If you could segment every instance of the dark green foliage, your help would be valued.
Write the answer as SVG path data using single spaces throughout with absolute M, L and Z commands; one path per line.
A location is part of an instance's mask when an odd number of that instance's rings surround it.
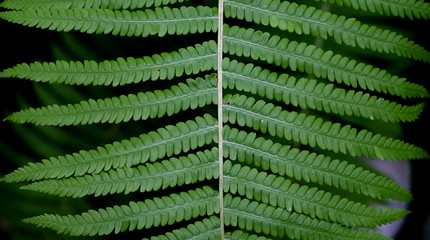
M 254 231 L 258 233 L 263 233 L 275 237 L 295 239 L 323 238 L 330 239 L 370 239 L 374 240 L 378 239 L 389 239 L 382 235 L 371 233 L 361 230 L 354 229 L 352 230 L 344 226 L 324 221 L 318 221 L 305 215 L 287 211 L 286 209 L 272 207 L 265 204 L 238 197 L 233 198 L 229 193 L 225 198 L 226 207 L 225 214 L 225 221 L 227 226 L 232 226 Z
M 254 199 L 275 207 L 280 207 L 289 211 L 293 210 L 298 213 L 302 213 L 312 217 L 345 224 L 351 226 L 361 226 L 372 227 L 396 220 L 400 219 L 407 214 L 407 211 L 399 209 L 376 210 L 373 208 L 365 206 L 359 203 L 355 203 L 339 196 L 313 188 L 304 185 L 294 184 L 288 179 L 264 172 L 259 171 L 255 168 L 251 169 L 247 166 L 243 167 L 239 164 L 232 165 L 228 160 L 224 166 L 224 186 L 225 192 L 245 196 L 249 199 Z
M 210 115 L 205 115 L 204 118 L 199 117 L 194 121 L 180 122 L 175 126 L 169 125 L 163 128 L 129 139 L 99 147 L 95 150 L 83 151 L 71 155 L 61 156 L 44 160 L 40 163 L 33 164 L 20 168 L 13 172 L 5 176 L 3 180 L 8 182 L 36 180 L 54 178 L 60 178 L 72 176 L 81 176 L 88 173 L 94 174 L 114 168 L 129 167 L 144 163 L 148 161 L 153 162 L 166 156 L 170 156 L 175 155 L 195 149 L 211 143 L 217 138 L 216 134 L 217 130 L 214 119 Z
M 5 0 L 0 6 L 5 8 L 19 10 L 23 9 L 40 8 L 45 8 L 49 9 L 54 8 L 66 8 L 64 9 L 72 8 L 95 8 L 118 9 L 133 9 L 145 7 L 150 7 L 154 6 L 157 7 L 163 5 L 173 4 L 177 2 L 182 2 L 185 0 L 129 0 L 125 1 L 121 0 L 70 0 L 66 1 L 62 0 Z
M 129 205 L 125 205 L 110 207 L 105 209 L 91 210 L 80 215 L 73 215 L 63 216 L 46 214 L 26 219 L 24 221 L 29 223 L 33 223 L 42 227 L 48 227 L 55 230 L 59 233 L 69 234 L 73 236 L 88 235 L 106 235 L 113 232 L 118 233 L 126 230 L 130 231 L 153 227 L 171 225 L 176 222 L 213 214 L 219 212 L 219 202 L 217 198 L 217 192 L 208 187 L 205 187 L 178 194 L 173 194 L 159 198 L 149 199 L 142 202 L 130 202 Z
M 311 115 L 285 111 L 281 107 L 271 104 L 267 104 L 261 100 L 257 101 L 253 98 L 248 98 L 243 95 L 228 95 L 224 97 L 226 105 L 224 108 L 224 121 L 241 126 L 246 126 L 268 134 L 314 147 L 318 146 L 320 148 L 352 155 L 391 160 L 402 160 L 418 158 L 425 158 L 429 157 L 427 153 L 420 148 L 413 146 L 402 141 L 389 138 L 364 130 L 359 131 L 349 125 L 342 126 L 340 123 L 333 123 Z
M 362 1 L 354 0 L 319 0 L 323 2 L 335 3 L 342 6 L 352 7 L 354 9 L 358 10 L 358 9 L 366 11 L 375 12 L 380 14 L 389 16 L 391 15 L 398 16 L 402 18 L 407 17 L 411 19 L 417 18 L 418 19 L 430 19 L 430 4 L 422 0 L 417 1 L 409 0 L 395 0 L 391 1 L 377 0 L 366 0 Z
M 197 221 L 194 223 L 189 225 L 185 228 L 176 229 L 171 232 L 158 236 L 153 236 L 150 240 L 177 239 L 184 239 L 213 240 L 221 238 L 219 229 L 220 225 L 220 220 L 216 216 L 212 216 L 209 218 L 204 219 L 201 221 Z M 143 239 L 148 240 L 150 239 Z
M 258 1 L 244 0 L 231 0 L 226 2 L 226 17 L 232 17 L 259 24 L 268 25 L 299 34 L 311 34 L 316 37 L 320 37 L 326 40 L 330 35 L 339 44 L 343 43 L 353 47 L 358 46 L 361 48 L 379 52 L 394 53 L 400 56 L 408 57 L 429 63 L 430 59 L 430 53 L 420 46 L 400 35 L 374 26 L 370 26 L 366 24 L 362 24 L 354 18 L 347 18 L 344 16 L 340 16 L 304 5 L 300 5 L 286 1 L 273 0 L 273 1 L 262 0 Z
M 382 120 L 386 122 L 411 121 L 415 120 L 422 111 L 424 103 L 412 106 L 403 106 L 397 103 L 386 100 L 364 92 L 351 90 L 347 91 L 341 88 L 337 88 L 332 84 L 317 83 L 318 81 L 304 78 L 296 79 L 295 77 L 284 74 L 279 75 L 266 69 L 256 67 L 252 64 L 245 64 L 230 60 L 226 58 L 223 62 L 224 68 L 224 79 L 223 83 L 224 87 L 252 93 L 268 99 L 278 101 L 305 109 L 309 108 L 315 110 L 342 115 L 353 116 Z
M 159 162 L 149 163 L 132 168 L 128 167 L 112 169 L 108 171 L 104 171 L 99 174 L 89 174 L 78 177 L 72 177 L 61 179 L 51 179 L 37 182 L 21 188 L 24 189 L 42 192 L 61 196 L 82 197 L 86 195 L 104 196 L 104 195 L 124 192 L 126 194 L 137 191 L 143 192 L 154 191 L 171 187 L 180 186 L 218 177 L 218 164 L 216 160 L 218 155 L 218 151 L 215 147 L 212 151 L 199 152 Z
M 190 7 L 172 8 L 165 7 L 152 10 L 138 11 L 132 12 L 125 10 L 95 9 L 91 8 L 87 9 L 65 9 L 57 8 L 47 9 L 43 8 L 27 9 L 19 11 L 0 12 L 0 17 L 11 22 L 18 23 L 31 27 L 36 27 L 44 29 L 49 28 L 50 30 L 65 31 L 78 30 L 85 33 L 108 34 L 124 36 L 139 36 L 146 37 L 150 35 L 155 35 L 162 37 L 166 35 L 182 35 L 216 31 L 217 27 L 217 18 L 213 10 L 208 7 L 200 7 L 194 8 Z
M 224 52 L 233 55 L 248 57 L 265 61 L 270 64 L 274 64 L 283 68 L 289 68 L 293 71 L 298 71 L 313 74 L 319 78 L 325 78 L 332 82 L 335 82 L 358 88 L 400 96 L 404 98 L 425 97 L 429 96 L 428 91 L 422 86 L 406 81 L 406 79 L 391 75 L 385 71 L 340 55 L 336 54 L 331 51 L 325 51 L 313 45 L 308 45 L 303 42 L 299 43 L 264 32 L 241 28 L 235 26 L 231 28 L 225 25 L 224 32 Z
M 115 61 L 106 61 L 99 63 L 94 61 L 74 62 L 59 61 L 50 63 L 43 63 L 37 62 L 29 64 L 21 64 L 0 73 L 0 77 L 14 77 L 28 79 L 39 82 L 60 83 L 74 85 L 94 85 L 115 86 L 143 82 L 149 80 L 168 80 L 185 75 L 197 74 L 203 71 L 211 70 L 216 68 L 216 44 L 213 40 L 192 47 L 182 48 L 177 51 L 169 53 L 156 54 L 150 57 L 146 57 L 138 59 L 132 58 L 123 59 L 119 58 Z
M 201 78 L 194 80 L 188 79 L 186 84 L 182 83 L 172 86 L 171 89 L 159 90 L 152 92 L 148 92 L 104 99 L 84 101 L 73 105 L 62 106 L 54 105 L 36 109 L 31 108 L 13 114 L 6 119 L 20 123 L 31 123 L 37 125 L 58 125 L 56 126 L 102 123 L 112 123 L 127 122 L 131 120 L 136 121 L 142 119 L 161 117 L 165 115 L 169 116 L 188 109 L 194 109 L 217 102 L 216 93 L 216 80 L 214 75 L 209 75 L 205 80 Z
M 407 201 L 411 201 L 411 195 L 407 190 L 402 188 L 388 178 L 379 175 L 344 161 L 307 151 L 301 151 L 288 145 L 284 145 L 259 137 L 257 138 L 255 133 L 248 133 L 234 129 L 230 129 L 227 125 L 224 129 L 224 156 L 234 161 L 244 162 L 271 172 L 278 175 L 296 179 L 300 181 L 311 182 L 317 183 L 321 185 L 327 185 L 358 193 L 380 199 L 385 198 L 389 198 L 397 200 Z

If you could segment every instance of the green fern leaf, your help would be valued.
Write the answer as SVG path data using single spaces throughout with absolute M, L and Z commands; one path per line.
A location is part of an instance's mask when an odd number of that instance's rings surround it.
M 112 233 L 119 233 L 127 230 L 131 231 L 137 229 L 169 225 L 201 216 L 211 215 L 215 213 L 219 212 L 219 202 L 217 192 L 206 186 L 205 187 L 159 198 L 149 199 L 142 202 L 130 202 L 129 205 L 116 206 L 97 210 L 91 210 L 80 215 L 74 215 L 62 216 L 50 214 L 46 214 L 30 218 L 23 220 L 27 223 L 31 223 L 41 227 L 53 229 L 58 233 L 67 234 L 73 236 L 83 236 L 106 235 Z
M 151 35 L 155 35 L 162 37 L 166 35 L 182 35 L 215 31 L 217 30 L 217 19 L 215 10 L 208 7 L 199 6 L 195 8 L 193 7 L 170 8 L 166 7 L 152 10 L 139 11 L 131 12 L 127 10 L 91 9 L 28 9 L 17 11 L 0 12 L 0 18 L 8 21 L 26 26 L 67 32 L 73 30 L 78 30 L 85 33 L 108 34 L 124 36 L 140 36 L 145 37 Z
M 333 194 L 315 188 L 310 188 L 305 185 L 294 184 L 288 179 L 264 172 L 260 172 L 254 168 L 252 169 L 247 166 L 243 167 L 238 164 L 232 165 L 231 161 L 226 161 L 224 165 L 224 189 L 225 193 L 238 194 L 241 196 L 245 196 L 250 200 L 254 199 L 261 202 L 290 211 L 290 213 L 293 208 L 295 212 L 304 214 L 319 219 L 341 223 L 351 226 L 357 226 L 374 227 L 377 225 L 382 225 L 403 218 L 409 211 L 401 209 L 388 209 L 378 210 Z
M 28 9 L 41 8 L 49 9 L 54 8 L 63 8 L 67 9 L 80 8 L 94 8 L 117 9 L 137 9 L 145 7 L 158 7 L 162 5 L 172 4 L 176 3 L 180 3 L 185 0 L 129 0 L 125 1 L 119 0 L 66 0 L 68 1 L 60 0 L 6 0 L 0 4 L 0 7 L 16 10 Z
M 95 100 L 83 101 L 77 104 L 61 105 L 51 105 L 46 107 L 25 109 L 19 112 L 14 113 L 5 119 L 19 123 L 31 123 L 37 125 L 55 125 L 59 126 L 70 125 L 78 125 L 98 123 L 114 123 L 127 122 L 132 119 L 134 121 L 142 119 L 155 118 L 162 118 L 165 114 L 169 116 L 188 109 L 194 109 L 217 102 L 216 81 L 215 75 L 207 75 L 206 79 L 198 78 L 196 80 L 188 79 L 186 84 L 182 83 L 173 86 L 169 89 L 136 94 L 123 95 L 119 97 Z
M 266 171 L 270 171 L 281 176 L 286 176 L 301 181 L 317 183 L 323 186 L 331 186 L 352 192 L 379 199 L 389 198 L 394 200 L 403 201 L 408 201 L 412 200 L 412 196 L 410 192 L 398 185 L 390 179 L 386 177 L 361 168 L 347 162 L 329 158 L 323 155 L 297 149 L 268 140 L 261 137 L 257 137 L 255 133 L 249 133 L 225 126 L 223 130 L 224 142 L 224 157 L 233 160 L 253 165 Z
M 247 199 L 241 199 L 237 197 L 234 198 L 229 194 L 224 197 L 225 205 L 224 213 L 226 226 L 231 226 L 266 234 L 275 237 L 283 238 L 287 237 L 291 239 L 331 239 L 335 240 L 339 239 L 359 239 L 363 240 L 368 239 L 376 240 L 389 239 L 388 237 L 364 230 L 351 229 L 338 224 L 324 221 L 320 221 L 301 214 L 291 213 L 285 210 L 279 208 L 275 208 L 258 202 L 252 202 Z
M 22 167 L 7 175 L 2 179 L 7 182 L 26 181 L 33 181 L 43 179 L 56 178 L 60 178 L 72 176 L 80 176 L 90 173 L 96 174 L 114 168 L 129 167 L 149 161 L 153 162 L 158 159 L 183 152 L 187 152 L 198 147 L 217 141 L 217 128 L 215 120 L 212 116 L 207 114 L 203 117 L 197 117 L 195 121 L 179 122 L 176 126 L 170 125 L 163 128 L 141 135 L 137 138 L 133 138 L 119 142 L 108 144 L 103 147 L 98 147 L 97 150 L 83 151 L 71 155 L 61 156 L 44 160 L 40 163 L 30 163 L 26 166 Z
M 220 222 L 219 218 L 215 216 L 211 216 L 210 218 L 206 218 L 201 221 L 197 221 L 191 224 L 184 228 L 177 229 L 162 235 L 142 239 L 143 240 L 164 240 L 168 239 L 181 240 L 186 240 L 190 239 L 195 240 L 219 240 L 221 236 L 220 231 Z
M 418 19 L 430 19 L 430 4 L 422 0 L 392 0 L 388 1 L 382 0 L 365 0 L 361 1 L 353 0 L 315 0 L 318 1 L 327 2 L 333 4 L 337 4 L 341 6 L 351 7 L 356 10 L 370 11 L 378 13 L 382 15 L 390 16 L 391 15 L 403 18 L 406 16 L 411 19 L 417 18 Z
M 311 34 L 316 37 L 320 37 L 325 40 L 330 35 L 339 44 L 343 43 L 349 46 L 355 47 L 357 45 L 362 48 L 379 52 L 394 53 L 400 56 L 408 57 L 430 63 L 430 53 L 420 46 L 400 35 L 394 32 L 365 24 L 363 24 L 355 19 L 337 15 L 304 5 L 300 5 L 286 1 L 272 0 L 228 0 L 225 5 L 225 16 L 259 24 L 268 25 L 299 34 Z
M 291 70 L 305 72 L 309 74 L 313 74 L 317 77 L 327 78 L 329 81 L 342 83 L 348 86 L 359 87 L 365 90 L 368 89 L 372 91 L 387 93 L 405 98 L 409 97 L 426 97 L 430 96 L 428 92 L 423 86 L 406 81 L 404 78 L 400 78 L 391 75 L 385 71 L 347 58 L 329 51 L 324 51 L 314 46 L 287 40 L 276 35 L 272 36 L 268 33 L 240 28 L 236 26 L 230 28 L 225 24 L 223 42 L 224 52 L 233 55 L 251 57 L 254 59 L 260 59 L 272 64 L 285 68 L 289 67 Z
M 228 240 L 271 240 L 271 239 L 264 236 L 259 236 L 255 234 L 250 234 L 241 230 L 237 230 L 232 233 L 227 233 L 228 236 L 225 238 Z
M 252 93 L 271 100 L 281 101 L 288 105 L 298 106 L 304 109 L 308 108 L 315 110 L 342 115 L 364 117 L 372 120 L 376 119 L 388 122 L 413 121 L 417 119 L 424 107 L 424 103 L 413 106 L 405 106 L 361 92 L 356 92 L 352 90 L 347 91 L 340 88 L 336 88 L 331 84 L 318 83 L 316 80 L 309 80 L 305 78 L 297 79 L 286 74 L 279 75 L 251 64 L 244 64 L 227 58 L 223 60 L 223 87 Z
M 119 58 L 115 61 L 106 61 L 99 63 L 92 61 L 86 61 L 82 62 L 76 61 L 69 62 L 63 61 L 25 64 L 21 64 L 5 70 L 0 73 L 0 77 L 5 78 L 13 77 L 32 80 L 38 82 L 58 83 L 74 85 L 110 85 L 115 86 L 143 82 L 149 80 L 168 80 L 185 75 L 197 74 L 201 72 L 216 69 L 217 64 L 216 53 L 216 42 L 212 41 L 208 41 L 193 47 L 182 48 L 177 51 L 169 53 L 156 54 L 150 57 L 138 58 L 126 58 L 128 59 Z
M 242 126 L 247 126 L 273 136 L 283 137 L 288 140 L 292 140 L 311 147 L 316 147 L 346 154 L 347 153 L 353 156 L 362 156 L 390 160 L 420 159 L 429 157 L 429 155 L 422 149 L 395 139 L 384 137 L 378 134 L 374 134 L 366 130 L 358 131 L 349 125 L 342 126 L 341 124 L 322 120 L 311 115 L 301 114 L 286 111 L 271 104 L 267 104 L 261 100 L 257 101 L 253 98 L 247 98 L 242 95 L 226 95 L 224 98 L 224 122 L 236 123 Z
M 180 186 L 214 178 L 218 178 L 218 165 L 217 161 L 218 151 L 213 147 L 212 151 L 206 150 L 206 151 L 170 159 L 150 164 L 150 163 L 131 168 L 130 167 L 113 169 L 99 174 L 85 175 L 81 177 L 75 177 L 59 179 L 52 179 L 36 182 L 21 188 L 24 189 L 36 191 L 54 195 L 73 197 L 82 197 L 87 195 L 102 196 L 110 194 L 121 193 L 126 194 L 137 191 L 144 192 L 155 191 L 172 187 Z

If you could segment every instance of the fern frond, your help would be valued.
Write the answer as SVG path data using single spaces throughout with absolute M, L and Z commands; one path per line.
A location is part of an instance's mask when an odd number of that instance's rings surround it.
M 169 239 L 180 240 L 219 240 L 221 236 L 220 235 L 220 222 L 219 218 L 215 216 L 211 216 L 210 218 L 206 218 L 200 221 L 197 221 L 193 223 L 188 225 L 186 228 L 182 228 L 171 231 L 173 232 L 168 232 L 162 235 L 141 239 L 144 240 L 165 240 Z
M 197 117 L 194 121 L 190 120 L 185 122 L 178 123 L 174 126 L 170 125 L 148 133 L 140 135 L 139 137 L 108 144 L 103 147 L 99 147 L 95 150 L 83 151 L 69 155 L 61 156 L 44 160 L 40 163 L 30 163 L 5 176 L 3 180 L 7 182 L 28 181 L 33 181 L 43 179 L 68 177 L 71 176 L 80 176 L 91 173 L 96 174 L 114 168 L 130 167 L 135 165 L 142 164 L 148 161 L 154 162 L 158 159 L 189 151 L 210 143 L 217 141 L 218 131 L 215 119 L 207 113 L 204 117 Z
M 208 7 L 198 6 L 199 7 L 163 8 L 147 9 L 143 11 L 114 10 L 106 9 L 60 9 L 56 8 L 52 9 L 27 9 L 16 11 L 0 12 L 0 18 L 15 23 L 30 27 L 68 32 L 72 30 L 78 30 L 85 33 L 108 34 L 124 36 L 140 36 L 145 37 L 151 35 L 156 35 L 160 37 L 167 35 L 182 35 L 207 32 L 215 32 L 217 29 L 217 21 L 216 10 Z
M 242 229 L 250 230 L 279 238 L 286 237 L 290 239 L 331 239 L 335 240 L 356 239 L 382 240 L 391 239 L 385 236 L 364 230 L 351 229 L 338 224 L 325 221 L 320 221 L 301 214 L 293 213 L 287 211 L 280 208 L 275 208 L 262 203 L 252 202 L 247 199 L 242 199 L 238 197 L 234 198 L 229 194 L 224 197 L 225 203 L 225 208 L 224 213 L 226 226 L 238 227 Z
M 314 218 L 341 223 L 350 226 L 356 226 L 373 227 L 391 222 L 400 219 L 409 213 L 407 210 L 399 209 L 382 209 L 378 210 L 336 195 L 326 192 L 315 187 L 311 188 L 305 185 L 294 184 L 288 179 L 264 172 L 259 172 L 257 169 L 237 164 L 233 165 L 229 160 L 224 163 L 224 191 L 233 194 L 238 194 L 254 200 L 290 211 L 290 213 L 293 208 L 295 212 L 304 214 Z
M 361 63 L 349 59 L 338 54 L 335 55 L 332 51 L 324 51 L 312 45 L 287 40 L 276 35 L 272 36 L 268 33 L 240 28 L 236 26 L 230 28 L 225 24 L 223 42 L 224 52 L 233 55 L 249 57 L 266 61 L 271 64 L 274 64 L 283 68 L 289 67 L 291 70 L 303 72 L 327 79 L 332 82 L 342 83 L 348 86 L 357 87 L 379 92 L 388 93 L 406 98 L 419 97 L 426 97 L 430 96 L 427 90 L 422 86 L 414 83 L 408 82 L 403 78 L 399 78 L 390 74 L 383 70 Z
M 364 130 L 359 131 L 349 125 L 342 126 L 341 124 L 329 122 L 315 116 L 282 110 L 279 106 L 277 107 L 272 104 L 267 104 L 261 100 L 257 101 L 253 98 L 248 98 L 242 95 L 228 95 L 224 97 L 224 122 L 236 123 L 242 126 L 246 126 L 274 136 L 282 137 L 288 140 L 292 140 L 311 147 L 318 147 L 336 152 L 344 153 L 348 153 L 353 156 L 362 156 L 390 160 L 420 159 L 429 157 L 428 153 L 420 148 L 402 141 L 389 138 Z
M 225 126 L 223 130 L 224 142 L 224 157 L 232 160 L 246 163 L 260 168 L 266 171 L 270 171 L 276 174 L 293 178 L 299 181 L 311 182 L 334 187 L 379 199 L 389 198 L 394 200 L 403 201 L 408 201 L 412 200 L 412 196 L 410 192 L 403 188 L 387 177 L 369 171 L 350 163 L 336 159 L 332 159 L 323 155 L 301 150 L 267 140 L 261 137 L 257 137 L 255 133 L 249 133 Z
M 373 51 L 398 54 L 396 55 L 423 61 L 429 64 L 430 60 L 430 53 L 420 46 L 402 36 L 394 32 L 365 24 L 363 24 L 355 19 L 337 15 L 304 5 L 300 5 L 286 1 L 274 0 L 227 0 L 225 6 L 225 16 L 259 24 L 268 25 L 299 34 L 311 34 L 316 37 L 320 37 L 326 40 L 330 35 L 339 44 L 343 43 L 353 47 L 358 46 L 364 49 L 369 49 Z
M 430 158 L 424 149 L 384 135 L 394 135 L 400 122 L 415 121 L 424 109 L 423 98 L 430 97 L 430 93 L 423 86 L 379 68 L 384 62 L 375 61 L 375 66 L 357 60 L 367 58 L 361 52 L 376 57 L 388 54 L 393 57 L 430 63 L 430 52 L 398 31 L 366 23 L 390 18 L 365 19 L 373 13 L 403 17 L 430 19 L 430 4 L 420 0 L 315 0 L 330 3 L 305 5 L 291 0 L 112 0 L 1 0 L 0 19 L 30 27 L 55 31 L 107 35 L 88 39 L 93 43 L 103 42 L 98 52 L 82 46 L 87 40 L 78 40 L 65 33 L 61 37 L 67 49 L 55 42 L 54 49 L 58 59 L 89 59 L 80 61 L 60 61 L 24 63 L 0 71 L 0 78 L 19 78 L 41 83 L 50 83 L 55 93 L 47 95 L 37 91 L 42 107 L 23 109 L 6 117 L 13 123 L 27 123 L 39 126 L 57 126 L 94 125 L 51 130 L 47 127 L 34 128 L 50 141 L 78 129 L 79 137 L 58 142 L 60 148 L 41 146 L 32 136 L 23 138 L 40 154 L 55 156 L 36 162 L 31 162 L 0 178 L 0 182 L 30 182 L 21 189 L 63 197 L 81 198 L 106 197 L 119 193 L 121 203 L 111 203 L 107 206 L 88 207 L 84 212 L 71 210 L 69 215 L 58 212 L 45 211 L 23 221 L 70 236 L 100 236 L 147 229 L 143 240 L 271 240 L 289 239 L 312 240 L 389 240 L 387 236 L 373 232 L 369 229 L 401 219 L 408 214 L 409 210 L 388 208 L 380 209 L 369 206 L 373 201 L 412 201 L 412 194 L 394 181 L 369 167 L 355 162 L 360 157 L 387 160 L 400 160 Z M 121 92 L 116 86 L 142 83 L 150 80 L 169 87 L 132 88 L 134 94 L 110 96 L 97 91 L 105 88 L 87 89 L 96 96 L 88 97 L 72 92 L 63 94 L 65 85 L 109 86 Z M 87 144 L 74 144 L 80 137 L 99 136 L 109 124 L 136 121 L 122 128 L 114 142 L 94 147 Z M 104 60 L 103 56 L 121 55 L 149 44 L 173 44 L 158 54 Z M 352 18 L 354 10 L 342 12 L 345 16 L 327 12 L 334 4 L 369 11 L 356 14 L 358 19 Z M 327 39 L 330 44 L 352 49 L 325 50 L 321 47 Z M 158 129 L 138 126 L 143 119 L 162 127 Z M 191 118 L 197 110 L 217 114 L 217 119 L 209 114 Z M 110 54 L 102 51 L 133 43 Z M 143 41 L 138 45 L 126 37 L 137 37 Z M 332 120 L 338 118 L 355 123 L 350 125 Z M 275 69 L 296 72 L 296 77 Z M 80 150 L 64 155 L 69 147 Z M 180 45 L 189 40 L 188 47 L 178 49 Z M 174 120 L 174 125 L 162 124 L 166 120 Z M 397 125 L 392 133 L 388 125 Z M 256 65 L 265 63 L 267 70 Z M 232 25 L 223 24 L 226 17 Z M 172 84 L 160 80 L 176 80 Z M 369 120 L 378 120 L 375 127 Z M 161 43 L 156 38 L 166 37 Z M 397 67 L 408 67 L 402 63 Z
M 257 236 L 256 234 L 252 234 L 245 232 L 241 230 L 235 230 L 234 232 L 230 233 L 227 234 L 226 240 L 271 240 L 271 239 L 264 236 Z
M 98 123 L 112 123 L 127 122 L 132 119 L 136 121 L 141 119 L 156 118 L 162 118 L 165 114 L 169 116 L 188 109 L 194 109 L 217 102 L 216 81 L 215 74 L 206 76 L 206 79 L 198 78 L 196 80 L 188 79 L 186 84 L 180 83 L 171 87 L 171 89 L 159 90 L 144 93 L 124 95 L 117 97 L 103 99 L 84 101 L 77 104 L 60 105 L 50 105 L 46 107 L 25 109 L 10 115 L 5 119 L 18 123 L 31 123 L 37 125 L 52 125 L 56 126 L 89 124 Z
M 30 218 L 23 220 L 27 223 L 35 224 L 40 227 L 53 229 L 58 233 L 67 234 L 73 236 L 83 236 L 106 235 L 112 233 L 119 233 L 127 230 L 131 231 L 136 229 L 141 230 L 139 229 L 161 226 L 171 225 L 175 223 L 190 219 L 213 214 L 219 212 L 219 202 L 217 192 L 206 186 L 205 187 L 159 198 L 149 199 L 142 202 L 131 202 L 127 205 L 110 207 L 105 209 L 92 210 L 78 215 L 72 215 L 62 216 L 50 214 L 46 214 Z
M 423 0 L 384 0 L 365 0 L 361 1 L 353 0 L 315 0 L 333 4 L 337 4 L 341 6 L 351 7 L 356 10 L 370 11 L 379 14 L 388 16 L 392 15 L 398 17 L 404 18 L 406 16 L 411 19 L 417 18 L 418 19 L 430 19 L 430 3 Z
M 109 194 L 122 193 L 126 194 L 137 191 L 144 192 L 155 191 L 172 187 L 178 187 L 187 184 L 195 183 L 207 179 L 218 178 L 218 164 L 217 162 L 218 150 L 214 147 L 211 152 L 208 150 L 189 155 L 153 163 L 149 163 L 131 168 L 130 167 L 113 169 L 99 174 L 85 175 L 81 177 L 75 177 L 60 179 L 52 179 L 36 182 L 21 188 L 24 189 L 36 191 L 53 195 L 65 196 L 74 198 L 89 195 L 100 196 L 104 196 Z
M 57 8 L 71 9 L 76 8 L 93 8 L 116 9 L 137 9 L 145 7 L 159 7 L 159 6 L 183 2 L 185 0 L 128 0 L 126 1 L 120 0 L 59 0 L 4 0 L 0 5 L 0 7 L 16 10 L 42 8 L 46 9 Z
M 424 107 L 424 103 L 413 106 L 406 106 L 367 94 L 360 91 L 356 92 L 352 90 L 347 91 L 340 88 L 336 88 L 331 84 L 318 83 L 316 80 L 309 80 L 305 78 L 297 79 L 286 74 L 278 74 L 262 68 L 256 67 L 252 64 L 247 64 L 241 63 L 235 60 L 231 61 L 226 57 L 223 61 L 223 82 L 224 88 L 235 89 L 241 91 L 249 92 L 271 100 L 273 99 L 305 109 L 307 108 L 320 111 L 342 115 L 364 117 L 372 120 L 376 119 L 388 122 L 413 121 L 417 119 Z
M 110 85 L 114 86 L 142 82 L 149 80 L 168 80 L 185 75 L 195 74 L 217 68 L 217 62 L 216 53 L 217 45 L 215 41 L 210 41 L 190 47 L 182 48 L 177 51 L 169 53 L 163 53 L 136 59 L 131 57 L 126 59 L 119 58 L 115 61 L 106 61 L 98 63 L 94 61 L 74 61 L 68 62 L 64 61 L 48 62 L 36 62 L 29 64 L 20 64 L 14 67 L 6 69 L 0 73 L 0 77 L 5 78 L 16 78 L 27 79 L 38 82 L 57 83 L 75 85 L 102 85 L 106 86 Z

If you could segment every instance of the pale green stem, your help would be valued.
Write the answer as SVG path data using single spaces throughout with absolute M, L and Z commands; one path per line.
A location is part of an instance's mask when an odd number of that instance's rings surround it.
M 222 137 L 223 121 L 222 109 L 223 103 L 223 89 L 222 78 L 223 70 L 222 72 L 223 44 L 223 0 L 219 0 L 218 9 L 218 37 L 217 41 L 218 43 L 217 56 L 218 70 L 217 74 L 218 80 L 217 84 L 218 98 L 218 144 L 219 154 L 218 158 L 219 166 L 219 190 L 220 212 L 220 235 L 222 240 L 225 239 L 224 228 L 224 215 L 223 192 L 223 176 L 224 178 L 223 169 L 223 135 Z

